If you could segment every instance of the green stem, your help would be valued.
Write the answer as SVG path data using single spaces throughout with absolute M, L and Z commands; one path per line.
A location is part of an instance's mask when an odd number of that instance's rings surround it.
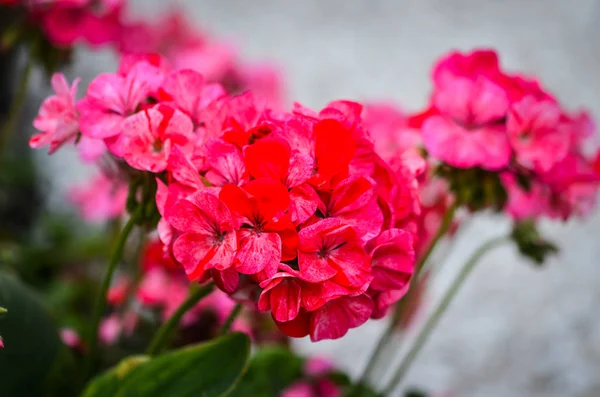
M 463 266 L 455 280 L 443 296 L 440 302 L 431 314 L 416 338 L 414 343 L 398 367 L 388 385 L 384 391 L 384 395 L 391 395 L 391 393 L 401 381 L 425 344 L 438 323 L 461 287 L 475 266 L 486 253 L 507 241 L 507 237 L 497 237 L 485 243 L 476 250 Z
M 454 217 L 458 205 L 455 202 L 446 212 L 439 228 L 431 243 L 415 267 L 409 290 L 403 299 L 410 299 L 409 295 L 414 288 L 418 275 L 439 241 L 448 230 Z M 361 377 L 359 382 L 363 383 L 369 378 L 381 354 L 393 335 L 397 323 L 401 315 L 402 305 L 396 304 L 393 316 L 387 328 L 383 333 L 369 359 Z
M 86 380 L 93 368 L 98 348 L 98 332 L 99 324 L 105 309 L 106 303 L 106 296 L 115 270 L 122 257 L 125 246 L 129 236 L 135 225 L 140 211 L 138 210 L 132 215 L 122 231 L 115 247 L 108 265 L 95 303 L 90 330 L 89 343 L 89 352 L 87 355 L 84 370 Z
M 172 334 L 175 329 L 179 324 L 184 315 L 198 303 L 203 298 L 210 294 L 215 286 L 212 282 L 199 288 L 194 284 L 191 285 L 196 288 L 191 288 L 188 298 L 182 303 L 172 315 L 160 328 L 156 333 L 147 350 L 147 355 L 155 355 L 161 352 L 169 342 Z
M 27 62 L 22 74 L 18 89 L 9 111 L 8 117 L 0 132 L 0 158 L 3 156 L 6 144 L 10 141 L 10 138 L 17 122 L 27 95 L 29 81 L 33 65 L 33 60 L 29 55 Z
M 219 335 L 223 335 L 228 333 L 233 323 L 242 310 L 242 306 L 241 303 L 237 303 L 228 316 L 221 327 L 219 331 Z

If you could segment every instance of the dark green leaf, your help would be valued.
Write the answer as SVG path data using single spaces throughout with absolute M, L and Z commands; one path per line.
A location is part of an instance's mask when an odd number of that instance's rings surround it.
M 149 360 L 149 356 L 133 356 L 122 360 L 118 365 L 93 379 L 87 386 L 85 391 L 82 397 L 114 397 L 118 392 L 123 383 L 124 379 L 133 369 Z
M 5 346 L 0 352 L 0 396 L 43 396 L 50 395 L 49 388 L 45 386 L 45 382 L 51 372 L 52 368 L 59 359 L 62 345 L 56 327 L 39 298 L 29 289 L 13 277 L 0 272 L 0 305 L 9 311 L 0 320 L 0 334 L 3 338 Z
M 511 237 L 516 244 L 521 254 L 530 259 L 537 265 L 542 265 L 548 256 L 558 252 L 558 247 L 553 243 L 543 238 L 540 234 L 534 221 L 530 220 L 517 222 L 513 226 Z
M 286 348 L 278 346 L 264 348 L 257 352 L 252 359 L 248 370 L 230 396 L 231 397 L 246 397 L 250 396 L 271 397 L 278 397 L 283 390 L 291 385 L 302 377 L 303 360 L 292 352 Z
M 250 341 L 247 335 L 239 333 L 233 333 L 210 342 L 172 351 L 147 361 L 143 358 L 134 360 L 129 359 L 124 361 L 116 367 L 96 378 L 89 384 L 83 397 L 162 397 L 166 396 L 183 397 L 214 397 L 227 396 L 241 376 L 247 365 L 250 351 Z

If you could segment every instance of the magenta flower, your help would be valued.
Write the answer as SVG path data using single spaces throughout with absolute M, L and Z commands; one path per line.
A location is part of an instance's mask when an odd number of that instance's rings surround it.
M 166 210 L 167 220 L 180 234 L 173 244 L 173 255 L 183 266 L 190 280 L 196 280 L 202 277 L 205 271 L 209 269 L 225 270 L 233 264 L 237 249 L 237 239 L 234 227 L 234 222 L 230 211 L 223 201 L 212 194 L 204 191 L 198 191 L 187 198 L 180 200 L 171 207 Z
M 498 170 L 508 165 L 512 153 L 506 134 L 504 119 L 508 110 L 509 100 L 506 92 L 499 82 L 500 74 L 495 54 L 488 51 L 476 51 L 467 55 L 452 53 L 438 63 L 433 73 L 435 88 L 432 102 L 437 112 L 423 121 L 422 132 L 424 145 L 431 155 L 453 166 L 460 168 L 468 168 L 476 166 L 491 170 Z
M 569 150 L 571 138 L 569 129 L 566 123 L 561 122 L 561 110 L 558 104 L 548 100 L 538 101 L 530 95 L 512 105 L 508 115 L 507 124 L 507 131 L 511 144 L 515 151 L 517 160 L 519 164 L 529 169 L 539 172 L 547 172 L 558 162 L 566 156 Z
M 117 138 L 123 131 L 122 123 L 129 116 L 137 112 L 138 108 L 147 97 L 156 91 L 162 79 L 161 70 L 145 61 L 134 64 L 125 74 L 114 74 L 104 73 L 95 78 L 90 84 L 86 95 L 79 103 L 77 107 L 81 114 L 80 123 L 81 132 L 91 138 Z

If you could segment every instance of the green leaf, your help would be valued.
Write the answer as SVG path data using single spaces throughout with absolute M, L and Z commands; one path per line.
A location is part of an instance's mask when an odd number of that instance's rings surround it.
M 133 362 L 131 358 L 122 362 L 116 367 L 95 378 L 88 386 L 83 395 L 85 397 L 161 397 L 165 396 L 184 397 L 213 397 L 227 396 L 241 376 L 247 365 L 250 352 L 250 341 L 247 335 L 239 333 L 233 333 L 209 342 L 173 351 L 149 360 L 144 357 L 139 357 Z
M 558 251 L 558 247 L 550 241 L 544 239 L 540 234 L 534 221 L 533 220 L 517 221 L 513 226 L 513 230 L 511 234 L 511 237 L 516 244 L 519 251 L 523 256 L 532 260 L 537 266 L 541 266 L 549 255 L 555 255 Z
M 112 397 L 116 395 L 123 383 L 124 378 L 133 370 L 150 359 L 148 356 L 132 356 L 121 361 L 118 365 L 93 379 L 88 385 L 82 397 Z
M 359 383 L 352 386 L 347 389 L 343 395 L 345 397 L 385 397 L 380 394 L 374 390 L 368 385 L 363 383 Z
M 44 396 L 51 395 L 45 382 L 60 356 L 62 344 L 55 326 L 38 296 L 15 278 L 4 273 L 0 273 L 0 305 L 8 310 L 7 314 L 3 315 L 0 321 L 0 334 L 3 338 L 5 347 L 0 353 L 0 396 Z
M 303 358 L 302 359 L 286 348 L 277 346 L 263 348 L 255 354 L 250 363 L 250 367 L 233 392 L 229 397 L 246 397 L 250 396 L 273 397 L 278 397 L 283 390 L 291 385 L 302 377 Z

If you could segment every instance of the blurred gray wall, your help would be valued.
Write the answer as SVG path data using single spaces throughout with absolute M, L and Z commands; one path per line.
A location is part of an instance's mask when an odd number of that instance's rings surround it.
M 600 109 L 600 1 L 596 0 L 378 0 L 256 0 L 252 1 L 216 0 L 210 1 L 190 0 L 179 2 L 196 22 L 219 36 L 237 43 L 245 57 L 256 60 L 269 59 L 282 65 L 289 89 L 289 98 L 317 108 L 334 98 L 364 99 L 393 99 L 409 110 L 424 106 L 430 89 L 429 70 L 435 58 L 452 48 L 465 49 L 487 45 L 499 49 L 505 68 L 537 74 L 568 107 L 588 106 L 598 118 Z M 561 246 L 562 253 L 541 270 L 520 259 L 512 248 L 500 249 L 486 258 L 471 277 L 410 372 L 406 384 L 453 396 L 600 397 L 600 216 L 577 221 L 544 224 L 543 231 Z M 379 320 L 352 331 L 342 340 L 312 344 L 305 339 L 295 343 L 302 351 L 327 355 L 353 374 L 358 374 L 385 323 Z M 485 239 L 507 232 L 509 225 L 505 220 L 485 215 L 472 222 L 443 261 L 439 279 L 435 283 L 430 298 L 434 302 L 464 259 Z M 41 151 L 37 156 L 53 180 L 53 202 L 59 206 L 66 187 L 88 174 L 77 166 L 72 153 L 60 153 L 49 159 Z M 109 54 L 80 53 L 69 75 L 83 75 L 85 85 L 94 74 L 115 69 L 115 58 Z M 138 0 L 131 3 L 140 15 L 150 16 L 170 6 L 162 0 Z

